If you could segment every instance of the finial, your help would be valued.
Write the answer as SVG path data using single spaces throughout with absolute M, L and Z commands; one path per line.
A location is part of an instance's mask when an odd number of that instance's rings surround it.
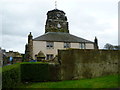
M 96 36 L 95 37 L 94 41 L 95 45 L 95 49 L 96 49 L 100 48 L 98 46 L 98 40 Z
M 95 38 L 96 39 L 97 39 L 96 35 Z
M 28 36 L 32 36 L 32 35 L 31 31 Z
M 57 9 L 57 1 L 55 1 L 55 9 Z

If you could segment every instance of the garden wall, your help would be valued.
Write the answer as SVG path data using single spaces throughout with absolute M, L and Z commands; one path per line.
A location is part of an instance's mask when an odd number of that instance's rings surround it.
M 73 79 L 90 78 L 102 76 L 114 74 L 117 74 L 118 72 L 118 51 L 120 54 L 120 51 L 114 50 L 89 50 L 73 49 L 70 49 L 66 50 L 59 50 L 58 53 L 58 59 L 61 64 L 61 80 L 69 80 Z

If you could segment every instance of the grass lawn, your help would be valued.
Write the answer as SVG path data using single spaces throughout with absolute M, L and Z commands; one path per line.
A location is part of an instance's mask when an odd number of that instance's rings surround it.
M 120 81 L 120 78 L 118 78 L 118 75 L 108 75 L 110 76 L 106 76 L 97 78 L 89 79 L 75 80 L 64 81 L 54 82 L 45 82 L 31 83 L 24 84 L 20 85 L 19 89 L 20 88 L 116 88 L 120 87 L 120 83 L 118 86 L 118 81 Z

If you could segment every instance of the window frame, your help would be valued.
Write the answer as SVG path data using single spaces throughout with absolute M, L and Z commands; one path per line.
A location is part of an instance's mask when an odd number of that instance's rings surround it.
M 46 54 L 46 60 L 52 60 L 54 58 L 54 54 Z
M 79 43 L 79 48 L 82 49 L 86 49 L 86 44 L 84 43 Z
M 54 49 L 54 42 L 48 42 L 50 41 L 46 42 L 46 48 L 49 49 Z
M 71 48 L 71 43 L 69 42 L 64 42 L 64 48 Z

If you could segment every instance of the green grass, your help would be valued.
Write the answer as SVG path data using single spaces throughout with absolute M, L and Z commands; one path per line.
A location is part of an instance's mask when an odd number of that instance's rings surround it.
M 19 85 L 22 86 L 19 88 L 118 88 L 118 75 L 108 75 L 110 76 L 106 76 L 97 78 L 89 79 L 75 80 L 66 81 L 52 82 L 45 82 L 31 83 Z M 120 81 L 120 78 L 119 79 Z

